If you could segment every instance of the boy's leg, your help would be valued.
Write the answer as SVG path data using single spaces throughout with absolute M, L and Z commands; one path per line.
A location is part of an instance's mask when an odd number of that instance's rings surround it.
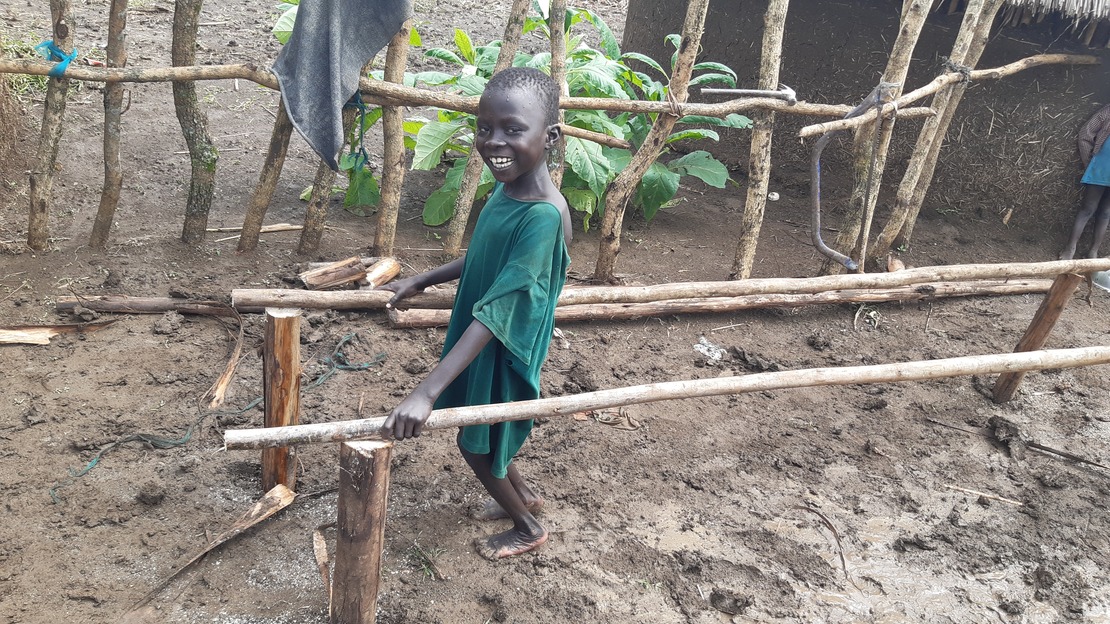
M 1100 189 L 1101 200 L 1098 205 L 1098 209 L 1093 234 L 1093 242 L 1088 257 L 1091 258 L 1096 258 L 1100 257 L 1100 249 L 1104 240 L 1110 220 L 1110 188 L 1106 187 L 1091 187 L 1094 189 Z
M 518 495 L 524 503 L 527 510 L 534 515 L 543 507 L 545 500 L 529 488 L 513 462 L 507 467 L 507 477 Z M 496 500 L 488 500 L 479 507 L 471 511 L 470 515 L 473 519 L 486 521 L 491 520 L 508 519 L 509 515 Z
M 536 548 L 546 542 L 548 535 L 547 531 L 528 510 L 523 500 L 508 478 L 497 478 L 492 473 L 490 456 L 472 453 L 460 447 L 460 452 L 479 480 L 497 503 L 513 521 L 514 525 L 512 529 L 475 543 L 479 554 L 493 560 L 527 552 Z
M 1099 206 L 1103 193 L 1103 187 L 1091 185 L 1084 185 L 1080 210 L 1076 216 L 1070 238 L 1066 248 L 1060 254 L 1059 258 L 1065 260 L 1073 258 L 1080 238 L 1089 220 L 1095 213 Z

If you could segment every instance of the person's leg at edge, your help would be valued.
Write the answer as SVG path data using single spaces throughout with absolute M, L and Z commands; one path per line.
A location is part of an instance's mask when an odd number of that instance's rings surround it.
M 492 464 L 490 455 L 470 453 L 460 445 L 460 452 L 477 477 L 492 497 L 513 522 L 513 528 L 483 540 L 476 541 L 475 546 L 480 555 L 492 560 L 525 553 L 542 545 L 548 539 L 548 533 L 529 511 L 521 497 L 517 492 L 509 478 L 497 478 L 492 473 Z
M 535 514 L 542 509 L 545 502 L 543 498 L 532 490 L 526 483 L 516 467 L 514 462 L 507 467 L 507 477 L 517 494 L 522 500 L 530 513 Z M 511 518 L 497 501 L 491 499 L 474 509 L 470 511 L 470 516 L 476 520 L 490 521 Z
M 1104 187 L 1098 186 L 1092 188 L 1101 190 L 1101 197 L 1096 215 L 1096 221 L 1094 227 L 1092 245 L 1088 257 L 1091 258 L 1099 258 L 1101 249 L 1107 230 L 1108 224 L 1110 224 L 1110 187 Z
M 1074 257 L 1079 240 L 1088 222 L 1098 208 L 1103 195 L 1104 187 L 1092 185 L 1084 185 L 1080 210 L 1076 215 L 1070 239 L 1065 249 L 1060 253 L 1059 258 L 1063 260 L 1068 260 Z

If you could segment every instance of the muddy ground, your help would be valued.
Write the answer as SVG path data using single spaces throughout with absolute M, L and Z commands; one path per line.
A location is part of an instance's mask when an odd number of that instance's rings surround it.
M 993 439 L 998 418 L 1014 424 L 1030 441 L 1110 464 L 1110 408 L 1105 367 L 1031 373 L 1015 401 L 997 406 L 987 398 L 993 378 L 792 390 L 629 407 L 621 415 L 542 421 L 519 461 L 548 503 L 541 516 L 553 537 L 540 552 L 493 564 L 475 555 L 470 542 L 498 528 L 470 520 L 464 512 L 484 497 L 444 432 L 397 446 L 394 457 L 379 622 L 1110 622 L 1110 520 L 1106 513 L 1108 470 Z M 4 389 L 0 395 L 0 622 L 110 622 L 228 527 L 260 496 L 259 453 L 221 450 L 224 429 L 258 426 L 262 324 L 257 316 L 245 316 L 246 348 L 223 409 L 208 410 L 201 398 L 225 365 L 233 343 L 230 329 L 209 318 L 102 314 L 116 323 L 95 333 L 58 336 L 49 345 L 0 347 Z M 257 253 L 241 256 L 217 233 L 195 249 L 178 243 L 189 168 L 167 85 L 132 85 L 124 129 L 125 188 L 112 240 L 104 254 L 85 248 L 101 187 L 101 91 L 87 83 L 72 94 L 55 184 L 51 250 L 35 254 L 24 249 L 29 136 L 0 168 L 0 317 L 5 325 L 72 322 L 53 308 L 59 295 L 109 293 L 227 299 L 233 287 L 287 287 L 301 262 L 366 252 L 374 223 L 333 207 L 322 250 L 313 258 L 295 256 L 296 233 L 266 234 Z M 564 325 L 544 371 L 543 390 L 549 396 L 652 382 L 784 370 L 930 359 L 1011 351 L 1041 301 L 1038 295 L 862 306 L 850 305 Z M 280 514 L 215 551 L 155 597 L 150 622 L 302 623 L 326 621 L 327 597 L 312 554 L 312 531 L 336 518 L 337 448 L 321 446 L 299 449 L 298 491 L 306 495 Z M 309 312 L 303 331 L 305 423 L 374 415 L 390 409 L 438 359 L 442 330 L 390 330 L 377 314 Z M 724 279 L 739 230 L 743 175 L 739 189 L 684 188 L 680 202 L 648 224 L 630 216 L 617 270 L 631 283 Z M 1051 259 L 1063 240 L 1063 220 L 1002 222 L 970 207 L 961 212 L 928 207 L 903 260 L 913 266 Z M 277 97 L 244 81 L 199 84 L 221 155 L 211 227 L 239 225 L 266 149 Z M 757 277 L 815 275 L 819 263 L 808 242 L 805 178 L 781 178 L 781 200 L 769 206 L 755 273 Z M 234 0 L 205 7 L 199 55 L 203 62 L 270 62 L 279 50 L 268 31 L 276 13 L 269 7 Z M 497 36 L 505 12 L 471 0 L 418 4 L 417 24 L 427 45 L 448 46 L 454 25 L 487 39 Z M 397 251 L 408 272 L 435 266 L 440 232 L 420 225 L 420 205 L 437 183 L 434 174 L 412 173 L 406 186 Z M 1051 348 L 1106 344 L 1110 297 L 1083 288 L 1048 341 Z M 131 64 L 146 67 L 168 65 L 169 2 L 131 3 Z M 267 222 L 299 222 L 317 161 L 296 137 Z M 0 10 L 5 37 L 43 38 L 49 27 L 45 6 L 7 2 Z M 79 45 L 102 55 L 107 1 L 78 3 Z M 579 231 L 571 250 L 575 275 L 590 274 L 598 243 L 596 233 Z M 310 388 L 331 367 L 324 361 L 350 335 L 341 352 L 353 363 L 385 360 L 362 371 L 341 371 Z M 621 2 L 585 2 L 620 29 Z M 27 124 L 41 117 L 41 94 L 23 99 Z M 695 349 L 704 342 L 724 350 L 715 360 Z

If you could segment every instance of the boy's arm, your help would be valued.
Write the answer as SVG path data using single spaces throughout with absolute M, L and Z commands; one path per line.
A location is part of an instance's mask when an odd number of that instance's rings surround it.
M 437 398 L 447 387 L 477 356 L 493 337 L 492 331 L 475 319 L 464 332 L 458 341 L 429 374 L 392 412 L 383 425 L 382 430 L 383 437 L 392 437 L 398 440 L 419 436 Z
M 386 304 L 386 308 L 392 308 L 400 301 L 405 298 L 421 292 L 428 287 L 454 280 L 460 278 L 465 258 L 464 256 L 439 267 L 412 277 L 390 282 L 378 288 L 396 293 Z

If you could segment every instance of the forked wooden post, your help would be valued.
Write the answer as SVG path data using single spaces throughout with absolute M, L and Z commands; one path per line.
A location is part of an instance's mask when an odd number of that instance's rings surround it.
M 1042 348 L 1056 323 L 1083 276 L 1075 273 L 1065 273 L 1056 277 L 1049 291 L 1044 298 L 1031 323 L 1015 348 L 1015 353 L 1038 350 Z M 1021 371 L 1000 374 L 993 391 L 993 402 L 998 403 L 1007 402 L 1014 397 L 1026 373 Z
M 267 428 L 299 424 L 300 356 L 300 310 L 287 308 L 267 308 L 263 358 L 264 405 L 264 424 Z M 296 477 L 288 446 L 262 450 L 262 481 L 263 491 L 268 491 L 280 483 L 295 491 Z
M 330 624 L 374 624 L 379 586 L 389 482 L 392 442 L 348 442 L 340 445 L 340 465 L 337 522 L 338 533 L 333 584 L 329 618 Z

